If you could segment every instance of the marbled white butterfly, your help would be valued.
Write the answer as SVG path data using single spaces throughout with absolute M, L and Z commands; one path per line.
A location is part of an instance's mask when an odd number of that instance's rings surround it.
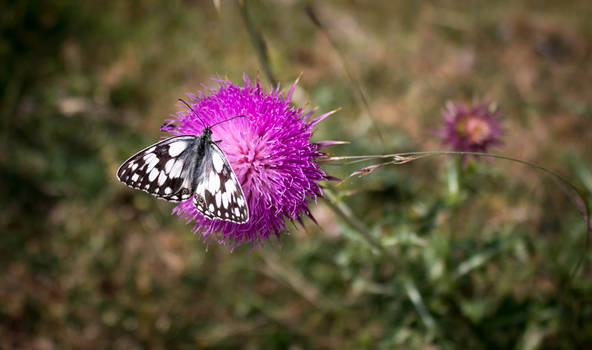
M 193 203 L 198 211 L 210 219 L 217 219 L 240 223 L 246 223 L 249 219 L 249 208 L 240 183 L 221 149 L 211 138 L 212 133 L 211 128 L 216 125 L 208 126 L 204 125 L 204 130 L 200 136 L 189 135 L 175 136 L 156 143 L 137 153 L 124 162 L 117 172 L 118 179 L 125 184 L 133 188 L 142 190 L 158 198 L 174 202 L 186 200 L 193 196 Z M 192 110 L 185 101 L 179 100 Z M 245 116 L 237 116 L 232 119 Z

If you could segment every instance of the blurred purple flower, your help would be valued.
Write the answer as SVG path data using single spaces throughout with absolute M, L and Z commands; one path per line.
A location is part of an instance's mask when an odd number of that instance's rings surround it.
M 489 147 L 501 144 L 500 138 L 502 133 L 501 127 L 499 121 L 500 113 L 495 105 L 484 102 L 471 106 L 467 106 L 461 103 L 455 104 L 452 102 L 448 102 L 443 112 L 445 120 L 444 128 L 439 132 L 444 144 L 450 144 L 455 151 L 474 152 L 487 152 Z
M 279 85 L 267 93 L 261 86 L 259 80 L 253 82 L 244 74 L 242 87 L 222 78 L 211 79 L 216 82 L 196 95 L 189 94 L 189 103 L 206 124 L 211 125 L 237 115 L 246 115 L 246 118 L 237 118 L 214 127 L 212 137 L 225 153 L 241 184 L 250 209 L 250 220 L 243 225 L 226 221 L 209 219 L 197 211 L 191 200 L 184 201 L 174 208 L 173 212 L 189 222 L 195 221 L 193 231 L 199 233 L 206 241 L 213 237 L 221 244 L 229 244 L 232 248 L 249 241 L 255 245 L 261 244 L 272 234 L 279 238 L 280 232 L 286 230 L 286 219 L 301 221 L 302 213 L 312 218 L 308 206 L 309 202 L 324 195 L 317 181 L 333 179 L 318 166 L 317 159 L 324 155 L 319 149 L 333 143 L 310 143 L 314 126 L 333 113 L 333 111 L 309 120 L 314 112 L 290 106 L 290 101 L 297 81 L 286 94 L 279 91 Z M 192 112 L 183 109 L 166 122 L 175 126 L 166 130 L 175 135 L 191 134 L 200 136 L 204 127 Z

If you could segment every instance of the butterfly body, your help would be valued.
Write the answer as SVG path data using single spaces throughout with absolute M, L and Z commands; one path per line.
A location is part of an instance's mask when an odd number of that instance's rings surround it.
M 198 211 L 210 219 L 216 219 L 240 223 L 246 223 L 249 219 L 249 208 L 241 186 L 224 153 L 212 139 L 212 132 L 210 127 L 206 127 L 200 136 L 190 135 L 175 136 L 159 142 L 135 154 L 122 164 L 117 173 L 118 180 L 133 188 L 142 190 L 158 198 L 174 202 L 183 201 L 193 197 L 193 203 Z

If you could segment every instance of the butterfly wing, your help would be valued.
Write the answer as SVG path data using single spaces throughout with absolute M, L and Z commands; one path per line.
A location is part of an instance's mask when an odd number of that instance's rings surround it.
M 125 184 L 133 188 L 142 190 L 162 199 L 177 202 L 190 198 L 193 192 L 192 186 L 194 170 L 196 165 L 196 144 L 200 141 L 199 137 L 189 135 L 172 137 L 150 146 L 134 155 L 121 165 L 117 172 L 118 179 Z
M 246 223 L 249 219 L 249 210 L 247 202 L 240 183 L 221 149 L 214 143 L 210 141 L 201 165 L 197 171 L 199 174 L 193 200 L 194 205 L 202 214 L 211 219 L 219 219 L 239 223 Z

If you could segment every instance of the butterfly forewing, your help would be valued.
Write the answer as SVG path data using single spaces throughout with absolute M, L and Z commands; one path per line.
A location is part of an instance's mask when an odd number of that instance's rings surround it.
M 213 219 L 220 219 L 240 223 L 244 223 L 248 221 L 249 217 L 249 209 L 241 185 L 221 149 L 214 143 L 210 143 L 210 147 L 207 148 L 204 158 L 203 165 L 199 171 L 197 183 L 194 195 L 193 202 L 197 209 L 206 216 Z
M 196 165 L 195 152 L 195 147 L 200 138 L 191 135 L 173 137 L 157 143 L 139 152 L 124 162 L 117 172 L 118 179 L 130 187 L 142 190 L 160 198 L 171 201 L 181 201 L 190 198 L 193 192 L 192 186 L 194 170 Z

